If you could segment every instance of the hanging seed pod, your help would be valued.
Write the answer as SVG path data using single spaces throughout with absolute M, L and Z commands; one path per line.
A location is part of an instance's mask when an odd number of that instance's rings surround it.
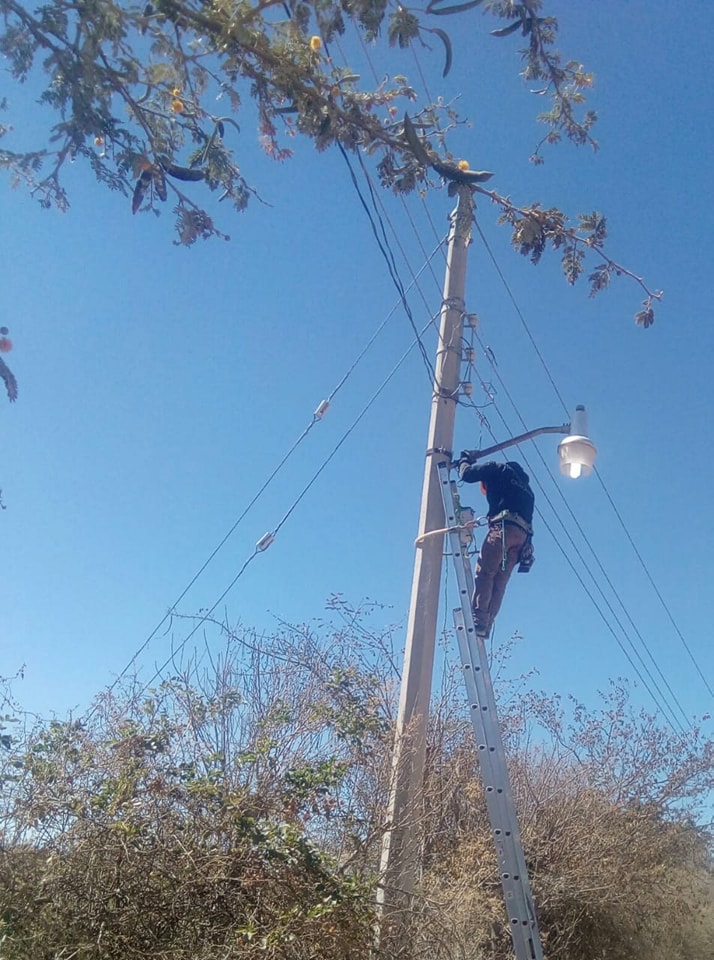
M 134 214 L 140 209 L 152 180 L 153 175 L 151 170 L 144 170 L 141 174 L 135 186 L 132 201 L 132 213 Z
M 177 179 L 184 181 L 199 181 L 205 179 L 205 171 L 200 169 L 193 169 L 180 166 L 170 162 L 161 160 L 162 166 L 167 174 Z

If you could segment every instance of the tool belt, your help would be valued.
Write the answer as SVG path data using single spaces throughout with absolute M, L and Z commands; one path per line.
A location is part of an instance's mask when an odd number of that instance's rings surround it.
M 495 516 L 488 518 L 489 526 L 495 526 L 498 524 L 512 524 L 517 526 L 523 530 L 531 537 L 533 533 L 533 527 L 525 519 L 515 512 L 505 510 Z

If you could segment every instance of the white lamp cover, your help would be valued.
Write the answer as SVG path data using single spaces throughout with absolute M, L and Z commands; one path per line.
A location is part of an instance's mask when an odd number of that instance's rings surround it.
M 595 445 L 585 436 L 572 434 L 565 438 L 558 446 L 558 451 L 561 473 L 573 479 L 590 475 L 592 472 L 597 451 Z

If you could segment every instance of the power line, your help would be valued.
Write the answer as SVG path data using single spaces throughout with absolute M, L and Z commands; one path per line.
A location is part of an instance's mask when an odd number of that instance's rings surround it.
M 618 626 L 641 664 L 651 683 L 657 691 L 662 702 L 665 706 L 663 708 L 632 659 L 607 620 L 608 627 L 632 666 L 664 716 L 671 722 L 667 713 L 667 709 L 673 722 L 682 729 L 681 723 L 671 707 L 670 702 L 635 646 L 633 641 L 599 584 L 593 572 L 587 564 L 583 556 L 542 486 L 539 484 L 547 500 L 581 562 L 587 571 Z M 691 726 L 691 722 L 687 716 L 680 702 L 656 661 L 607 572 L 562 492 L 554 480 L 551 472 L 540 452 L 536 446 L 536 451 L 553 482 L 579 532 L 585 541 L 607 583 L 633 629 L 642 646 L 670 695 L 672 701 L 677 706 L 687 725 Z M 496 376 L 506 393 L 524 428 L 526 427 L 524 420 L 504 382 L 496 368 L 493 358 L 478 337 L 483 352 L 488 358 Z M 510 294 L 514 304 L 518 310 L 525 328 L 530 333 L 525 319 L 509 289 Z M 586 592 L 595 605 L 601 616 L 605 619 L 601 609 L 595 602 L 590 592 L 586 587 Z M 548 528 L 562 552 L 567 557 L 563 548 L 548 524 Z M 485 419 L 481 413 L 477 410 L 482 427 Z M 486 383 L 479 377 L 484 390 L 489 393 Z M 542 354 L 538 351 L 542 363 L 546 364 Z M 537 346 L 531 334 L 531 339 L 536 350 Z M 548 371 L 551 380 L 556 390 L 558 389 Z M 505 283 L 505 278 L 499 268 L 499 273 Z M 574 567 L 568 557 L 568 561 L 577 574 Z M 492 254 L 494 265 L 498 266 Z M 585 586 L 579 574 L 578 579 Z M 413 220 L 411 220 L 412 226 L 416 230 Z M 490 433 L 490 425 L 485 421 Z M 478 230 L 484 240 L 482 232 Z M 559 398 L 563 401 L 558 392 Z
M 679 709 L 687 724 L 691 724 L 678 699 L 660 668 L 605 569 L 582 527 L 563 494 L 553 478 L 552 474 L 540 452 L 536 447 L 537 452 L 578 530 L 591 552 L 601 572 L 658 674 L 669 692 L 672 699 Z M 567 416 L 570 416 L 570 411 L 562 396 L 540 349 L 521 310 L 476 218 L 474 218 L 475 227 L 507 292 L 529 340 L 542 365 L 547 377 Z M 638 558 L 677 632 L 708 690 L 712 692 L 688 645 L 684 639 L 650 574 L 625 525 L 623 520 L 612 499 L 602 478 L 598 472 L 598 478 Z M 549 499 L 548 500 L 555 515 L 559 520 L 572 545 L 591 577 L 637 657 L 666 704 L 667 699 L 637 651 L 633 643 L 599 585 L 591 570 L 586 565 L 583 557 Z M 492 357 L 488 358 L 499 381 L 525 428 L 525 423 L 502 379 L 495 367 Z M 411 47 L 418 71 L 428 97 L 429 89 L 416 50 Z M 598 610 L 633 667 L 642 679 L 641 675 L 596 603 Z M 378 82 L 378 77 L 370 56 L 363 39 L 360 38 L 364 54 L 371 69 L 376 82 Z M 405 202 L 402 197 L 403 205 L 407 211 L 412 228 L 420 243 L 419 234 Z M 372 196 L 373 203 L 375 203 L 374 192 L 367 172 L 362 165 Z M 485 422 L 490 432 L 490 426 L 484 416 L 477 410 L 482 428 Z M 594 603 L 594 599 L 573 567 L 584 588 Z M 428 207 L 422 198 L 424 209 L 428 211 Z M 407 259 L 402 247 L 398 241 L 403 256 Z M 561 550 L 566 555 L 560 543 L 556 540 Z M 675 721 L 679 726 L 676 716 L 672 714 Z M 486 389 L 486 384 L 482 382 L 482 386 Z M 484 352 L 487 357 L 488 353 L 484 348 Z M 657 702 L 650 689 L 650 693 Z M 344 52 L 341 50 L 344 60 Z M 433 222 L 429 216 L 433 228 Z
M 401 296 L 383 319 L 350 366 L 326 398 L 320 404 L 306 427 L 296 439 L 217 545 L 179 594 L 163 616 L 148 635 L 108 688 L 110 692 L 120 681 L 170 617 L 172 612 L 188 593 L 232 535 L 267 488 L 293 454 L 306 438 L 312 429 L 323 417 L 328 407 L 370 349 L 393 315 L 403 303 Z M 446 240 L 442 239 L 436 245 L 427 259 L 415 274 L 407 287 L 407 291 L 418 285 L 419 278 Z
M 632 536 L 601 474 L 596 468 L 595 473 L 609 503 L 635 555 L 687 654 L 710 695 L 714 696 L 714 691 L 705 676 L 691 648 L 674 618 Z M 526 333 L 553 389 L 567 415 L 571 414 L 560 392 L 543 355 L 518 304 L 505 276 L 502 271 L 488 242 L 475 217 L 476 228 L 487 252 L 502 282 Z
M 347 154 L 338 139 L 337 143 L 350 172 L 351 178 L 361 203 L 370 221 L 375 238 L 387 264 L 391 277 L 399 291 L 401 285 L 393 252 L 384 227 L 384 219 L 387 219 L 409 270 L 411 270 L 408 258 L 405 253 L 398 234 L 390 220 L 384 204 L 378 198 L 359 149 L 356 152 L 361 169 L 368 188 L 372 205 L 380 227 L 381 239 L 377 230 L 374 220 L 361 192 Z M 376 83 L 379 84 L 379 78 L 363 38 L 359 36 L 361 46 Z M 435 375 L 432 363 L 421 342 L 420 348 L 424 362 L 430 374 L 431 382 L 435 383 Z M 415 326 L 408 303 L 405 298 L 404 307 L 413 330 L 416 334 Z M 348 61 L 338 37 L 336 35 L 335 42 L 344 63 Z M 418 288 L 426 305 L 427 301 L 419 287 Z M 432 226 L 438 235 L 432 220 Z
M 611 496 L 597 468 L 595 468 L 595 473 L 630 543 L 653 589 L 691 660 L 710 695 L 714 696 L 714 691 L 704 675 L 693 653 L 684 637 L 671 612 L 649 571 L 626 526 L 624 521 Z
M 328 465 L 376 401 L 407 358 L 415 346 L 419 344 L 421 335 L 433 321 L 431 317 L 424 328 L 406 350 L 373 394 L 314 474 L 297 496 L 273 530 L 265 534 L 258 542 L 252 553 L 246 559 L 236 575 L 207 612 L 203 614 L 190 632 L 172 652 L 141 690 L 140 694 L 144 692 L 173 660 L 211 615 L 232 589 L 256 556 L 267 548 Z
M 520 450 L 520 455 L 528 468 L 541 493 L 558 521 L 583 567 L 588 573 L 605 604 L 632 649 L 633 654 L 639 661 L 657 693 L 656 695 L 647 680 L 618 636 L 608 618 L 602 610 L 541 510 L 536 506 L 536 513 L 558 547 L 605 624 L 656 706 L 670 725 L 678 727 L 683 734 L 684 729 L 674 713 L 662 691 L 638 652 L 623 625 L 566 527 L 526 455 Z M 512 434 L 513 432 L 498 406 L 493 404 L 507 432 Z M 489 432 L 495 441 L 497 439 L 489 427 Z M 502 452 L 505 459 L 506 454 Z
M 474 224 L 495 269 L 504 286 L 518 317 L 535 352 L 539 359 L 548 379 L 566 414 L 570 417 L 570 410 L 560 392 L 541 351 L 531 331 L 528 323 L 516 300 L 514 295 L 476 218 L 474 216 Z
M 536 453 L 546 471 L 550 477 L 558 494 L 582 538 L 585 542 L 607 584 L 615 597 L 661 680 L 669 692 L 672 699 L 679 709 L 686 723 L 691 727 L 691 723 L 676 695 L 654 657 L 647 643 L 631 616 L 619 592 L 615 586 L 562 491 L 556 482 L 552 472 L 539 448 L 535 446 Z M 499 383 L 503 389 L 524 430 L 529 429 L 516 403 L 492 360 L 491 367 Z M 570 537 L 574 548 L 584 564 L 584 559 Z M 646 672 L 659 691 L 659 686 L 650 673 Z M 619 626 L 624 630 L 616 614 L 612 611 Z M 479 344 L 483 350 L 483 340 L 477 335 Z M 553 512 L 560 519 L 558 512 L 553 507 Z M 592 578 L 592 573 L 588 570 Z
M 401 299 L 407 317 L 417 340 L 422 359 L 432 387 L 436 379 L 434 368 L 418 333 L 412 312 L 406 297 L 406 293 L 398 272 L 394 258 L 379 211 L 376 211 L 381 230 L 381 238 L 371 211 L 363 195 L 350 160 L 347 153 L 338 139 L 337 144 L 341 154 L 347 166 L 351 180 L 360 202 L 369 220 L 377 244 L 387 265 L 388 271 L 395 287 Z

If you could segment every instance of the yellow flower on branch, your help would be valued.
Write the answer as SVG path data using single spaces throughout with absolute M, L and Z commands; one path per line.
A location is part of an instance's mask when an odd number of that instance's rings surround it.
M 178 99 L 174 99 L 171 104 L 171 110 L 175 113 L 183 113 L 185 109 L 184 103 Z
M 464 171 L 469 169 L 469 162 L 463 159 L 458 161 L 457 165 L 458 169 Z
M 309 43 L 310 47 L 313 52 L 317 52 L 321 49 L 323 44 L 322 40 L 320 36 L 315 35 L 310 38 Z

